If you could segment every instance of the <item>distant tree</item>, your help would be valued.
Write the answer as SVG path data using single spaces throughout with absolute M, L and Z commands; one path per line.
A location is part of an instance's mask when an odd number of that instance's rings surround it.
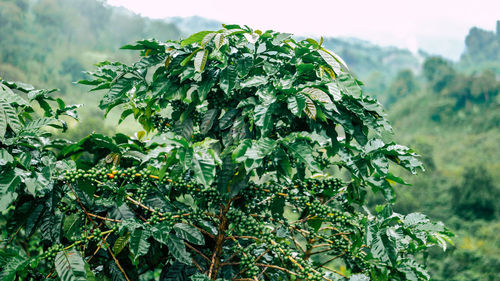
M 410 70 L 401 70 L 396 76 L 389 89 L 389 96 L 386 104 L 392 104 L 397 101 L 397 100 L 414 93 L 418 90 L 418 83 L 412 71 Z
M 59 73 L 59 74 L 64 75 L 68 74 L 70 75 L 72 80 L 74 81 L 85 78 L 84 77 L 84 73 L 82 72 L 85 70 L 81 63 L 79 61 L 72 57 L 68 57 L 62 62 L 61 69 Z
M 480 60 L 491 59 L 497 59 L 500 55 L 499 51 L 500 49 L 500 45 L 494 32 L 483 30 L 474 26 L 470 30 L 465 40 L 466 47 L 466 51 L 468 55 Z
M 472 98 L 477 101 L 482 102 L 488 103 L 491 97 L 493 97 L 497 95 L 500 89 L 500 84 L 497 80 L 494 72 L 490 70 L 484 70 L 481 74 L 473 79 L 471 79 L 471 83 L 470 92 Z
M 500 193 L 498 189 L 494 184 L 493 179 L 484 166 L 473 166 L 466 169 L 461 184 L 452 188 L 452 194 L 453 198 L 452 203 L 456 214 L 468 220 L 478 219 L 485 219 L 490 220 L 494 218 L 496 214 L 498 200 Z
M 451 83 L 456 75 L 456 72 L 450 62 L 440 57 L 430 57 L 424 62 L 423 67 L 423 72 L 424 76 L 428 82 L 430 87 L 435 93 L 439 93 Z

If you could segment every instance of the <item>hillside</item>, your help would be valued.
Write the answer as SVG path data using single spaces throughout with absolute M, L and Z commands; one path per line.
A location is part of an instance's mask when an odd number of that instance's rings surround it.
M 500 193 L 500 175 L 497 171 L 500 167 L 500 81 L 491 68 L 486 68 L 486 64 L 475 72 L 463 72 L 464 61 L 454 64 L 441 58 L 430 57 L 423 64 L 422 77 L 418 77 L 418 89 L 410 94 L 403 95 L 389 108 L 389 118 L 397 132 L 396 139 L 413 147 L 422 155 L 428 170 L 412 181 L 413 186 L 409 188 L 401 187 L 398 194 L 401 200 L 395 208 L 407 212 L 418 210 L 442 220 L 453 229 L 456 234 L 455 244 L 445 256 L 435 256 L 440 262 L 432 264 L 435 280 L 499 280 L 500 266 L 500 245 L 497 234 L 500 226 L 500 209 L 496 201 Z M 488 65 L 500 64 L 500 60 L 489 60 Z M 469 56 L 471 51 L 467 50 L 463 57 Z

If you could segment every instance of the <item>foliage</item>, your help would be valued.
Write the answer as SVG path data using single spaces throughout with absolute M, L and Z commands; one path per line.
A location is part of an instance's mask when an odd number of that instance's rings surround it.
M 106 91 L 98 106 L 107 112 L 119 107 L 122 121 L 130 115 L 145 128 L 134 139 L 120 133 L 112 137 L 94 133 L 74 143 L 45 139 L 39 134 L 32 137 L 44 145 L 27 147 L 34 150 L 28 163 L 19 155 L 18 142 L 9 141 L 31 126 L 22 119 L 18 121 L 11 108 L 22 114 L 28 104 L 18 107 L 21 97 L 8 89 L 18 86 L 7 83 L 8 100 L 2 103 L 6 117 L 1 164 L 10 170 L 2 178 L 3 230 L 18 229 L 3 242 L 1 280 L 52 278 L 57 275 L 62 280 L 401 280 L 430 280 L 425 267 L 417 261 L 427 248 L 437 244 L 445 249 L 451 233 L 440 223 L 434 223 L 419 213 L 404 215 L 393 212 L 394 184 L 406 182 L 389 171 L 390 162 L 415 174 L 423 166 L 411 149 L 381 138 L 391 130 L 378 103 L 362 93 L 360 86 L 340 57 L 312 39 L 297 41 L 287 34 L 270 31 L 263 32 L 229 24 L 219 31 L 201 31 L 181 41 L 142 40 L 122 48 L 140 51 L 141 59 L 133 64 L 101 62 L 96 71 L 87 73 L 93 78 L 79 82 Z M 58 100 L 58 111 L 46 103 L 48 91 L 30 90 L 27 95 L 36 97 L 48 119 L 74 110 Z M 386 201 L 373 215 L 365 208 L 367 191 L 383 194 Z M 28 164 L 46 173 L 30 171 L 42 185 L 33 189 L 17 171 Z
M 459 66 L 460 68 L 469 72 L 478 72 L 487 69 L 492 69 L 497 75 L 500 74 L 500 52 L 500 21 L 496 21 L 496 31 L 483 30 L 483 29 L 476 27 L 472 27 L 465 39 L 465 50 L 460 59 Z
M 461 186 L 457 186 L 452 189 L 453 193 L 453 208 L 458 215 L 467 219 L 475 219 L 479 218 L 486 219 L 491 219 L 495 217 L 497 210 L 496 198 L 500 195 L 500 193 L 494 185 L 492 179 L 487 170 L 483 167 L 468 167 L 463 176 L 463 182 Z
M 500 84 L 492 70 L 488 69 L 483 70 L 480 74 L 475 74 L 469 75 L 457 72 L 451 63 L 439 57 L 430 57 L 424 62 L 423 69 L 423 74 L 427 80 L 428 85 L 432 92 L 441 95 L 453 98 L 455 102 L 453 110 L 457 110 L 466 107 L 470 107 L 470 104 L 484 104 L 488 105 L 495 104 L 495 99 L 500 91 Z
M 14 280 L 18 278 L 39 278 L 29 274 L 27 268 L 30 262 L 35 262 L 40 258 L 30 258 L 32 254 L 36 254 L 43 249 L 35 244 L 47 239 L 51 243 L 60 239 L 52 240 L 60 235 L 57 226 L 60 222 L 61 216 L 55 216 L 51 211 L 52 200 L 57 200 L 56 196 L 54 178 L 59 170 L 70 167 L 63 162 L 58 162 L 54 150 L 67 144 L 65 140 L 50 139 L 51 134 L 43 129 L 49 126 L 64 131 L 67 127 L 65 121 L 59 118 L 64 115 L 76 118 L 75 110 L 79 105 L 67 105 L 60 99 L 53 99 L 50 94 L 55 90 L 35 90 L 32 86 L 20 83 L 16 83 L 0 80 L 0 214 L 0 224 L 2 232 L 3 247 L 0 252 L 1 280 Z M 14 241 L 16 234 L 25 244 L 19 244 L 15 247 L 6 247 Z M 35 111 L 35 103 L 42 111 L 43 115 L 39 116 Z M 24 246 L 24 251 L 20 251 L 20 246 Z M 34 235 L 38 238 L 30 239 Z
M 388 106 L 394 103 L 398 100 L 410 95 L 415 94 L 418 90 L 419 85 L 412 71 L 410 70 L 401 70 L 396 76 L 389 89 L 388 96 L 385 104 Z
M 399 212 L 412 212 L 418 209 L 433 218 L 442 220 L 460 237 L 453 248 L 444 255 L 431 251 L 429 258 L 435 261 L 428 268 L 434 280 L 498 280 L 499 273 L 497 253 L 500 249 L 494 234 L 498 224 L 498 212 L 495 204 L 499 188 L 498 183 L 500 179 L 496 171 L 500 165 L 499 159 L 500 152 L 498 126 L 500 119 L 498 87 L 499 82 L 491 70 L 478 68 L 481 72 L 471 74 L 459 71 L 463 66 L 461 61 L 459 64 L 449 64 L 453 69 L 454 77 L 439 94 L 431 91 L 429 83 L 421 83 L 421 90 L 396 102 L 391 108 L 389 119 L 393 122 L 399 141 L 411 144 L 418 152 L 431 158 L 424 161 L 428 172 L 413 179 L 415 189 L 399 190 L 398 195 L 399 200 L 393 208 Z

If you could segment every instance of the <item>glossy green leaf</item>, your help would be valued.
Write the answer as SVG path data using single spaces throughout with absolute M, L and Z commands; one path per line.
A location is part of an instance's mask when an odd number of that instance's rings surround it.
M 16 134 L 22 127 L 22 125 L 18 117 L 18 115 L 15 109 L 8 103 L 4 101 L 0 100 L 0 139 L 4 138 L 6 132 L 7 126 L 8 125 Z
M 317 50 L 317 51 L 323 59 L 331 68 L 337 75 L 341 72 L 340 65 L 334 57 L 328 52 L 324 50 Z
M 225 37 L 224 34 L 220 33 L 219 33 L 215 36 L 214 41 L 214 43 L 217 50 L 221 48 L 224 42 Z
M 196 53 L 196 55 L 194 59 L 194 64 L 195 70 L 199 72 L 203 72 L 204 69 L 208 58 L 209 53 L 207 49 L 204 49 Z
M 114 254 L 118 255 L 124 248 L 128 245 L 130 237 L 130 234 L 126 234 L 128 235 L 118 237 L 115 242 L 113 246 L 113 250 Z
M 319 89 L 308 87 L 310 88 L 306 88 L 301 91 L 303 93 L 310 97 L 312 99 L 318 101 L 322 103 L 332 103 L 332 102 L 327 94 L 323 91 Z
M 202 245 L 206 242 L 205 241 L 201 232 L 196 228 L 192 226 L 182 223 L 178 223 L 174 225 L 173 229 L 175 230 L 177 237 L 178 237 L 185 240 L 190 243 L 197 245 Z
M 82 258 L 79 252 L 78 252 L 73 249 L 68 251 L 64 250 L 58 253 L 55 259 L 55 267 L 59 277 L 63 281 L 87 281 L 87 274 L 85 268 L 85 263 Z
M 234 65 L 230 65 L 221 71 L 219 87 L 226 93 L 226 95 L 230 93 L 233 89 L 235 87 L 237 76 L 236 68 Z
M 129 248 L 131 252 L 134 256 L 136 260 L 141 256 L 146 254 L 149 250 L 150 244 L 147 240 L 150 236 L 150 232 L 147 230 L 136 228 L 132 233 L 129 240 Z
M 192 264 L 192 261 L 190 255 L 186 250 L 186 248 L 183 241 L 175 235 L 171 234 L 168 239 L 166 243 L 169 250 L 175 259 L 177 261 L 188 265 Z
M 191 167 L 194 172 L 196 178 L 202 185 L 209 186 L 212 182 L 215 176 L 215 160 L 208 154 L 200 151 L 194 153 L 192 158 Z
M 253 87 L 257 87 L 265 84 L 269 81 L 268 80 L 265 76 L 253 76 L 244 81 L 240 84 L 242 88 Z
M 303 110 L 306 115 L 310 118 L 314 120 L 316 120 L 316 114 L 317 112 L 316 107 L 314 103 L 310 98 L 306 97 L 305 98 L 305 106 Z
M 181 46 L 184 46 L 182 47 L 195 43 L 200 43 L 206 35 L 212 33 L 212 31 L 201 31 L 197 33 L 196 33 L 181 41 Z
M 0 172 L 0 212 L 6 210 L 10 205 L 17 197 L 17 193 L 15 192 L 21 180 L 14 172 L 13 170 L 9 169 L 1 169 L 4 170 Z

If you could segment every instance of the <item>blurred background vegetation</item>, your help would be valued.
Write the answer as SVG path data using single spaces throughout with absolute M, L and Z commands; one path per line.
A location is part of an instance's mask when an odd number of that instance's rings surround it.
M 500 169 L 500 21 L 495 32 L 472 27 L 465 39 L 466 48 L 459 61 L 454 62 L 422 52 L 414 54 L 407 50 L 390 47 L 381 47 L 362 40 L 350 38 L 325 38 L 324 45 L 338 53 L 365 84 L 366 92 L 377 97 L 384 106 L 394 127 L 398 141 L 416 149 L 423 157 L 428 170 L 417 177 L 409 177 L 412 187 L 399 187 L 396 210 L 405 213 L 419 211 L 444 222 L 456 233 L 455 245 L 444 254 L 431 252 L 428 264 L 435 280 L 500 280 Z M 105 2 L 96 0 L 0 0 L 0 76 L 8 80 L 24 81 L 42 88 L 59 88 L 58 94 L 69 102 L 86 104 L 80 111 L 81 122 L 72 124 L 67 138 L 79 139 L 93 131 L 109 134 L 119 131 L 133 135 L 139 128 L 130 119 L 116 127 L 116 117 L 111 112 L 111 121 L 102 121 L 103 113 L 97 109 L 98 93 L 87 93 L 87 89 L 71 83 L 86 77 L 84 71 L 93 69 L 93 64 L 102 60 L 132 62 L 136 53 L 118 50 L 120 46 L 144 38 L 155 38 L 161 40 L 178 39 L 198 30 L 219 28 L 221 23 L 198 17 L 155 20 L 142 17 L 125 9 L 108 6 Z M 374 206 L 379 198 L 372 199 Z

